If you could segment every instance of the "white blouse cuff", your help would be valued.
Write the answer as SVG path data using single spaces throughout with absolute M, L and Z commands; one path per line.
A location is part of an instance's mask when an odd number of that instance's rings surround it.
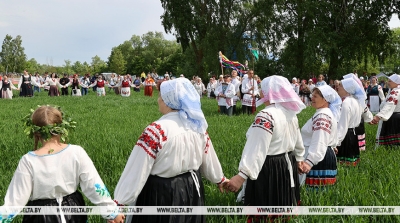
M 247 180 L 248 179 L 248 175 L 246 175 L 242 170 L 237 174 L 240 176 L 244 179 Z

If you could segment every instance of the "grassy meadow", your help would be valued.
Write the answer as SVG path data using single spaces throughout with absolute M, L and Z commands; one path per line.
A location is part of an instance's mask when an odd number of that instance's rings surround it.
M 78 122 L 76 131 L 70 135 L 69 143 L 81 145 L 87 152 L 93 161 L 103 180 L 112 194 L 132 149 L 143 130 L 147 125 L 161 117 L 157 107 L 157 91 L 152 98 L 143 96 L 143 90 L 139 93 L 133 92 L 129 98 L 125 98 L 108 91 L 106 97 L 97 97 L 94 92 L 90 90 L 89 95 L 81 97 L 62 96 L 58 97 L 48 97 L 47 92 L 35 93 L 35 97 L 31 98 L 16 97 L 11 100 L 0 100 L 0 151 L 2 158 L 0 162 L 0 204 L 3 204 L 5 193 L 21 156 L 33 149 L 33 140 L 27 138 L 24 134 L 21 119 L 28 113 L 30 108 L 34 108 L 38 105 L 48 104 L 61 106 L 63 110 Z M 325 191 L 314 192 L 302 189 L 302 206 L 400 206 L 400 179 L 398 175 L 400 168 L 400 151 L 381 148 L 374 150 L 374 142 L 376 127 L 366 124 L 367 150 L 362 152 L 360 165 L 356 167 L 349 167 L 339 166 L 337 184 Z M 216 101 L 202 98 L 202 107 L 209 125 L 208 131 L 226 176 L 230 178 L 236 174 L 242 151 L 246 140 L 245 134 L 255 116 L 237 116 L 229 117 L 218 114 Z M 299 216 L 291 219 L 290 222 L 400 222 L 400 216 L 328 216 Z M 226 194 L 219 193 L 217 186 L 212 184 L 205 180 L 206 200 L 206 205 L 211 206 L 242 205 L 235 202 L 237 195 L 232 193 Z M 245 217 L 239 216 L 207 216 L 207 222 L 246 222 Z M 298 116 L 300 127 L 315 113 L 313 108 L 309 107 Z M 89 216 L 90 222 L 103 222 L 100 216 Z M 20 222 L 22 218 L 18 217 L 14 222 Z

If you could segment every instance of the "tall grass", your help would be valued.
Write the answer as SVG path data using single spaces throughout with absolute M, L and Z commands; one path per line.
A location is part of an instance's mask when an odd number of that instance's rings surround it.
M 97 97 L 92 91 L 88 96 L 78 97 L 48 97 L 44 91 L 31 98 L 24 98 L 16 97 L 12 100 L 0 100 L 0 149 L 2 157 L 0 164 L 0 200 L 3 200 L 7 189 L 20 158 L 29 151 L 33 149 L 33 141 L 24 135 L 21 119 L 30 109 L 42 104 L 58 105 L 78 122 L 77 129 L 70 137 L 69 143 L 81 145 L 87 152 L 93 161 L 102 178 L 112 194 L 132 149 L 141 133 L 147 125 L 161 117 L 157 107 L 157 91 L 152 98 L 144 97 L 143 92 L 137 93 L 133 91 L 131 97 L 125 98 L 109 92 L 106 97 Z M 304 206 L 330 206 L 389 205 L 396 206 L 399 202 L 400 180 L 397 173 L 400 168 L 400 152 L 396 150 L 387 150 L 383 148 L 374 149 L 374 142 L 376 127 L 366 124 L 367 150 L 361 154 L 361 161 L 358 167 L 349 167 L 339 166 L 337 184 L 325 191 L 314 192 L 302 189 L 301 199 Z M 202 98 L 202 107 L 209 125 L 208 131 L 223 168 L 225 175 L 230 178 L 236 174 L 242 151 L 246 140 L 245 134 L 255 116 L 242 115 L 229 117 L 218 114 L 216 100 Z M 300 216 L 293 218 L 290 222 L 400 222 L 398 216 L 331 216 Z M 241 205 L 235 202 L 236 195 L 231 193 L 227 194 L 219 193 L 216 186 L 205 180 L 206 205 L 212 206 Z M 245 216 L 207 216 L 207 222 L 245 222 Z M 311 117 L 315 110 L 309 107 L 299 114 L 299 125 L 302 126 Z M 104 222 L 99 216 L 89 216 L 90 222 Z M 22 221 L 19 216 L 15 222 Z

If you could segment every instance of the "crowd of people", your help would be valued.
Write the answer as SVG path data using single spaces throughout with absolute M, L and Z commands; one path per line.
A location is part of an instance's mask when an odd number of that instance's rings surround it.
M 11 75 L 0 75 L 0 98 L 12 99 L 13 95 L 12 89 L 13 90 L 19 91 L 19 96 L 24 97 L 33 97 L 35 92 L 48 91 L 48 95 L 52 97 L 57 96 L 65 96 L 69 95 L 76 96 L 82 96 L 87 95 L 90 87 L 99 96 L 105 96 L 108 88 L 108 92 L 113 91 L 117 94 L 125 97 L 129 97 L 131 93 L 131 88 L 133 88 L 134 92 L 140 92 L 140 88 L 144 88 L 144 96 L 153 96 L 153 88 L 161 81 L 170 79 L 170 75 L 160 76 L 153 73 L 148 73 L 147 77 L 142 74 L 139 76 L 131 76 L 130 74 L 120 75 L 113 73 L 109 76 L 106 76 L 102 74 L 97 74 L 90 76 L 90 74 L 85 74 L 84 76 L 80 76 L 77 74 L 70 76 L 68 74 L 58 75 L 55 72 L 50 74 L 46 71 L 42 76 L 38 73 L 32 74 L 25 70 L 19 78 L 10 78 Z M 13 80 L 17 80 L 17 87 L 13 84 Z
M 66 205 L 84 206 L 82 196 L 76 189 L 79 184 L 83 193 L 95 204 L 112 208 L 117 205 L 158 206 L 204 206 L 204 190 L 202 176 L 218 186 L 220 191 L 239 192 L 237 200 L 247 206 L 300 206 L 300 185 L 305 184 L 307 188 L 317 189 L 336 184 L 337 163 L 355 166 L 360 162 L 360 151 L 365 145 L 364 121 L 372 125 L 378 124 L 377 141 L 378 145 L 400 146 L 400 106 L 398 102 L 400 95 L 400 75 L 394 74 L 388 77 L 388 94 L 381 101 L 379 112 L 374 115 L 369 110 L 367 101 L 368 97 L 362 81 L 357 75 L 350 73 L 329 85 L 324 80 L 324 76 L 320 75 L 317 80 L 299 85 L 294 77 L 291 84 L 287 78 L 275 75 L 267 77 L 260 82 L 255 76 L 253 70 L 249 70 L 241 81 L 235 71 L 216 80 L 212 77 L 206 89 L 197 76 L 190 81 L 185 78 L 170 79 L 168 74 L 158 81 L 149 75 L 144 79 L 145 94 L 151 96 L 154 85 L 159 89 L 158 106 L 162 117 L 146 127 L 136 143 L 114 192 L 114 201 L 92 190 L 100 188 L 108 192 L 92 163 L 82 147 L 61 142 L 62 136 L 74 123 L 65 123 L 60 110 L 47 106 L 42 106 L 26 119 L 25 126 L 31 127 L 30 136 L 35 139 L 35 150 L 23 156 L 8 189 L 4 206 L 45 205 L 61 206 Z M 236 175 L 229 179 L 225 176 L 207 131 L 208 125 L 201 108 L 201 98 L 203 94 L 217 99 L 221 114 L 233 115 L 237 101 L 242 101 L 242 113 L 250 114 L 255 112 L 255 107 L 266 106 L 257 113 L 246 134 L 246 140 Z M 127 222 L 205 222 L 205 215 L 134 215 L 127 218 Z M 126 75 L 122 80 L 105 81 L 103 77 L 99 77 L 87 87 L 97 87 L 97 94 L 104 95 L 106 86 L 113 90 L 120 86 L 122 91 L 135 86 Z M 29 83 L 40 88 L 49 85 L 49 92 L 57 85 L 62 87 L 67 85 L 53 76 L 44 84 L 40 84 L 27 74 L 22 77 L 18 89 L 27 89 L 22 85 Z M 316 108 L 315 112 L 303 126 L 299 126 L 297 115 L 305 108 L 307 103 Z M 25 215 L 24 219 L 35 218 L 37 222 L 62 222 L 60 218 L 73 218 L 67 215 L 50 217 Z M 123 223 L 126 216 L 113 211 L 112 215 L 102 216 L 110 222 Z M 65 170 L 53 175 L 54 169 L 42 168 L 54 163 L 65 163 Z M 248 222 L 271 220 L 279 216 L 248 216 Z M 79 86 L 78 81 L 72 81 L 71 86 Z M 64 189 L 67 182 L 74 185 Z M 56 179 L 50 181 L 47 176 L 52 176 Z M 63 200 L 68 200 L 72 203 L 64 204 Z M 43 190 L 43 188 L 56 188 L 53 190 Z M 38 141 L 43 145 L 37 149 Z M 65 159 L 67 155 L 74 158 Z

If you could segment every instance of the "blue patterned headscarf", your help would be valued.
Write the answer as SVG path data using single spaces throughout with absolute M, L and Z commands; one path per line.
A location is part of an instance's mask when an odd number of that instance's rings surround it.
M 165 104 L 172 109 L 179 111 L 180 118 L 184 124 L 185 128 L 201 133 L 205 133 L 207 129 L 208 125 L 204 115 L 201 109 L 200 97 L 198 93 L 195 89 L 193 85 L 188 79 L 184 78 L 178 78 L 176 79 L 162 82 L 160 89 L 161 93 L 161 97 Z

